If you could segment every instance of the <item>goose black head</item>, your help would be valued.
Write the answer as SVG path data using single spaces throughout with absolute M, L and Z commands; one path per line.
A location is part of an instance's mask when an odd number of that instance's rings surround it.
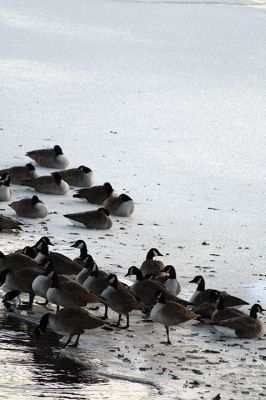
M 127 274 L 126 273 L 125 277 L 132 275 L 135 275 L 137 280 L 143 280 L 144 278 L 142 273 L 140 269 L 135 266 L 133 266 L 129 268 Z
M 153 257 L 158 256 L 164 256 L 158 251 L 159 250 L 155 248 L 151 248 L 148 252 L 146 257 L 147 261 L 149 259 L 151 259 L 152 261 Z
M 38 240 L 34 246 L 36 248 L 38 248 L 39 244 L 42 244 L 40 243 L 44 242 L 48 245 L 49 245 L 53 246 L 53 242 L 52 244 L 50 240 L 47 236 L 44 236 L 42 237 Z
M 132 201 L 132 199 L 127 195 L 123 193 L 124 194 L 119 195 L 119 197 L 123 202 Z
M 161 291 L 157 298 L 156 301 L 157 299 L 157 303 L 160 303 L 165 304 L 165 294 L 162 292 Z
M 56 156 L 64 154 L 63 153 L 62 148 L 58 145 L 56 145 L 55 144 L 54 149 Z
M 37 250 L 42 254 L 46 256 L 48 256 L 49 252 L 49 249 L 47 243 L 44 241 L 43 241 L 39 243 L 36 247 Z
M 195 276 L 190 282 L 189 280 L 189 283 L 193 283 L 197 284 L 201 283 L 201 282 L 204 278 L 200 275 Z
M 108 281 L 109 285 L 115 288 L 116 289 L 118 285 L 118 280 L 116 275 L 114 274 L 109 274 L 108 277 Z
M 257 313 L 264 314 L 263 311 L 266 311 L 265 309 L 263 309 L 261 305 L 256 303 L 257 304 L 254 304 L 251 308 L 250 312 L 250 316 L 254 318 L 257 318 Z
M 23 248 L 22 253 L 27 256 L 33 259 L 36 257 L 36 254 L 33 248 L 29 246 L 27 246 Z
M 73 247 L 81 249 L 85 246 L 86 246 L 86 243 L 82 240 L 78 239 L 80 240 L 78 240 L 73 244 L 69 247 Z
M 1 180 L 0 184 L 8 187 L 10 186 L 10 175 L 8 173 L 4 173 L 1 178 Z
M 88 174 L 89 173 L 93 171 L 89 168 L 85 166 L 82 165 L 77 168 L 82 171 L 83 171 L 83 172 Z
M 168 265 L 161 271 L 166 272 L 167 272 L 169 276 L 170 279 L 175 279 L 176 277 L 176 273 L 175 269 L 172 265 Z
M 110 212 L 106 209 L 102 207 L 100 209 L 99 207 L 97 211 L 101 212 L 107 216 L 110 216 Z
M 105 182 L 104 185 L 103 185 L 107 194 L 112 194 L 112 193 L 114 190 L 110 183 L 109 182 Z
M 60 184 L 62 180 L 62 179 L 61 175 L 57 172 L 54 172 L 50 175 L 52 175 L 54 179 L 56 184 L 59 185 L 60 185 Z
M 27 163 L 26 166 L 27 170 L 30 171 L 34 171 L 35 170 L 35 166 L 31 163 Z
M 34 205 L 38 203 L 43 203 L 39 198 L 37 195 L 33 195 L 32 198 L 32 205 Z

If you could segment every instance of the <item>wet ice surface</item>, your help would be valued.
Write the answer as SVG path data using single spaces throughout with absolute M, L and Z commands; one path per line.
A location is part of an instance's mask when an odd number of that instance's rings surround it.
M 120 1 L 68 1 L 24 2 L 14 0 L 1 2 L 1 65 L 0 70 L 3 93 L 0 127 L 1 149 L 1 168 L 28 162 L 24 152 L 32 149 L 60 144 L 74 167 L 84 164 L 93 169 L 98 183 L 110 181 L 118 193 L 125 191 L 136 201 L 136 211 L 130 219 L 114 218 L 112 230 L 102 232 L 93 232 L 73 227 L 62 215 L 66 213 L 90 210 L 96 207 L 72 198 L 73 191 L 62 197 L 39 195 L 51 212 L 44 221 L 24 220 L 24 231 L 18 234 L 0 232 L 0 250 L 7 253 L 34 243 L 41 235 L 48 235 L 55 244 L 55 250 L 74 258 L 78 251 L 69 247 L 76 239 L 83 239 L 100 267 L 123 278 L 129 266 L 141 264 L 149 248 L 155 246 L 164 254 L 163 261 L 176 267 L 184 298 L 189 298 L 195 288 L 187 282 L 200 273 L 205 276 L 207 287 L 224 289 L 253 303 L 259 301 L 266 308 L 265 255 L 265 107 L 266 72 L 265 67 L 265 11 L 243 7 L 231 7 L 225 5 L 187 4 Z M 177 399 L 210 399 L 220 393 L 222 399 L 243 399 L 258 398 L 265 393 L 265 337 L 254 341 L 223 339 L 211 328 L 197 323 L 171 329 L 172 347 L 159 344 L 165 337 L 164 327 L 143 322 L 140 315 L 133 315 L 129 331 L 92 332 L 82 336 L 78 350 L 63 350 L 57 336 L 45 336 L 37 343 L 32 343 L 29 334 L 33 328 L 32 324 L 8 317 L 1 307 L 2 329 L 0 381 L 4 388 L 1 394 L 7 398 L 39 396 L 62 398 L 131 398 L 137 399 L 161 396 Z M 32 195 L 33 190 L 13 186 L 13 200 Z M 0 203 L 1 212 L 14 217 L 13 213 L 6 203 Z M 35 308 L 36 314 L 23 317 L 37 321 L 43 311 Z M 130 383 L 130 378 L 140 382 L 147 380 L 149 384 Z M 50 170 L 38 168 L 38 173 L 47 174 Z M 111 313 L 112 321 L 118 317 Z
M 0 349 L 1 399 L 20 398 L 34 399 L 39 398 L 52 399 L 56 398 L 61 399 L 113 399 L 134 398 L 134 394 L 139 398 L 146 395 L 150 396 L 155 392 L 150 386 L 120 379 L 111 379 L 101 375 L 101 361 L 95 357 L 95 351 L 90 351 L 91 342 L 87 349 L 70 349 L 62 350 L 62 345 L 59 341 L 59 336 L 50 332 L 37 341 L 31 338 L 33 332 L 34 324 L 26 322 L 33 319 L 32 314 L 28 317 L 24 316 L 20 318 L 8 315 L 1 305 L 0 316 L 0 328 L 1 342 Z

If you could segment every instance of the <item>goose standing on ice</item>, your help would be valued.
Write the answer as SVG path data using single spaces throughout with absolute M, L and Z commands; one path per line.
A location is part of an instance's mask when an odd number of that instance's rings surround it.
M 161 292 L 157 299 L 157 303 L 152 309 L 150 314 L 150 318 L 154 321 L 162 324 L 165 326 L 167 337 L 167 344 L 171 344 L 169 337 L 169 327 L 174 325 L 178 325 L 187 321 L 192 320 L 197 320 L 200 316 L 192 311 L 188 309 L 180 304 L 171 301 L 167 301 L 163 292 Z
M 73 347 L 77 347 L 80 335 L 84 333 L 84 330 L 88 330 L 97 328 L 107 324 L 100 319 L 91 314 L 87 311 L 83 309 L 76 307 L 67 307 L 56 312 L 56 314 L 48 313 L 42 316 L 40 323 L 36 329 L 35 328 L 35 333 L 37 337 L 46 331 L 48 325 L 54 332 L 70 335 L 68 339 L 64 346 L 67 347 L 70 343 L 73 337 L 73 336 L 77 335 L 77 338 L 73 346 Z

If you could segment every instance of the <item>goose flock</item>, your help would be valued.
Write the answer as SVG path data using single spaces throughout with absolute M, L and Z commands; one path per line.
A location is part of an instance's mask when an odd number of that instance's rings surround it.
M 206 289 L 204 277 L 199 275 L 193 278 L 189 283 L 198 285 L 191 298 L 187 300 L 179 297 L 181 288 L 173 265 L 167 265 L 154 258 L 162 255 L 157 248 L 151 248 L 147 253 L 146 258 L 141 265 L 129 267 L 125 277 L 134 276 L 136 281 L 130 286 L 114 274 L 99 268 L 95 259 L 89 254 L 86 243 L 80 239 L 73 243 L 69 243 L 69 247 L 80 249 L 80 255 L 72 259 L 61 253 L 50 251 L 51 241 L 44 235 L 32 246 L 27 246 L 9 254 L 0 253 L 0 284 L 5 292 L 3 302 L 8 310 L 34 308 L 36 297 L 43 300 L 37 303 L 47 308 L 53 306 L 54 311 L 44 313 L 35 331 L 36 338 L 44 333 L 48 327 L 54 331 L 69 336 L 65 346 L 69 345 L 75 335 L 74 347 L 78 345 L 80 335 L 86 330 L 100 328 L 108 330 L 127 329 L 130 325 L 130 313 L 136 310 L 140 317 L 164 325 L 166 332 L 166 344 L 170 345 L 170 327 L 195 320 L 199 327 L 204 323 L 213 326 L 221 333 L 226 336 L 251 339 L 262 336 L 264 332 L 263 322 L 256 316 L 264 311 L 260 304 L 252 305 L 249 315 L 238 309 L 249 304 L 246 301 L 225 292 L 214 289 Z M 73 213 L 63 215 L 75 224 L 91 229 L 109 229 L 112 225 L 111 215 L 129 217 L 134 211 L 134 201 L 126 194 L 117 194 L 109 182 L 95 186 L 95 179 L 91 169 L 82 165 L 77 168 L 66 169 L 69 163 L 60 146 L 56 144 L 55 148 L 30 151 L 25 154 L 42 167 L 60 169 L 49 175 L 39 176 L 34 165 L 30 162 L 24 166 L 16 166 L 0 170 L 0 201 L 9 201 L 12 196 L 12 184 L 32 187 L 36 192 L 54 195 L 65 195 L 72 186 L 79 187 L 72 196 L 102 207 L 92 211 Z M 30 198 L 25 198 L 14 201 L 9 204 L 18 216 L 24 218 L 45 218 L 48 213 L 47 207 L 36 194 Z M 23 224 L 4 215 L 0 215 L 0 229 L 23 230 Z M 117 321 L 110 321 L 109 308 L 117 315 Z M 21 294 L 28 295 L 28 301 L 25 305 L 20 298 Z M 100 310 L 97 314 L 91 312 L 95 307 Z M 103 307 L 104 315 L 98 315 Z M 126 320 L 122 327 L 122 317 Z

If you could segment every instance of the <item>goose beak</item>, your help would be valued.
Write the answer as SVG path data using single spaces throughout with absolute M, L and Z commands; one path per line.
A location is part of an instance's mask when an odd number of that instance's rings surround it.
M 259 312 L 263 315 L 264 315 L 264 312 L 262 311 L 266 311 L 265 309 L 263 309 Z
M 130 275 L 128 272 L 125 276 L 126 277 Z
M 192 280 L 187 283 L 194 283 L 194 280 Z

